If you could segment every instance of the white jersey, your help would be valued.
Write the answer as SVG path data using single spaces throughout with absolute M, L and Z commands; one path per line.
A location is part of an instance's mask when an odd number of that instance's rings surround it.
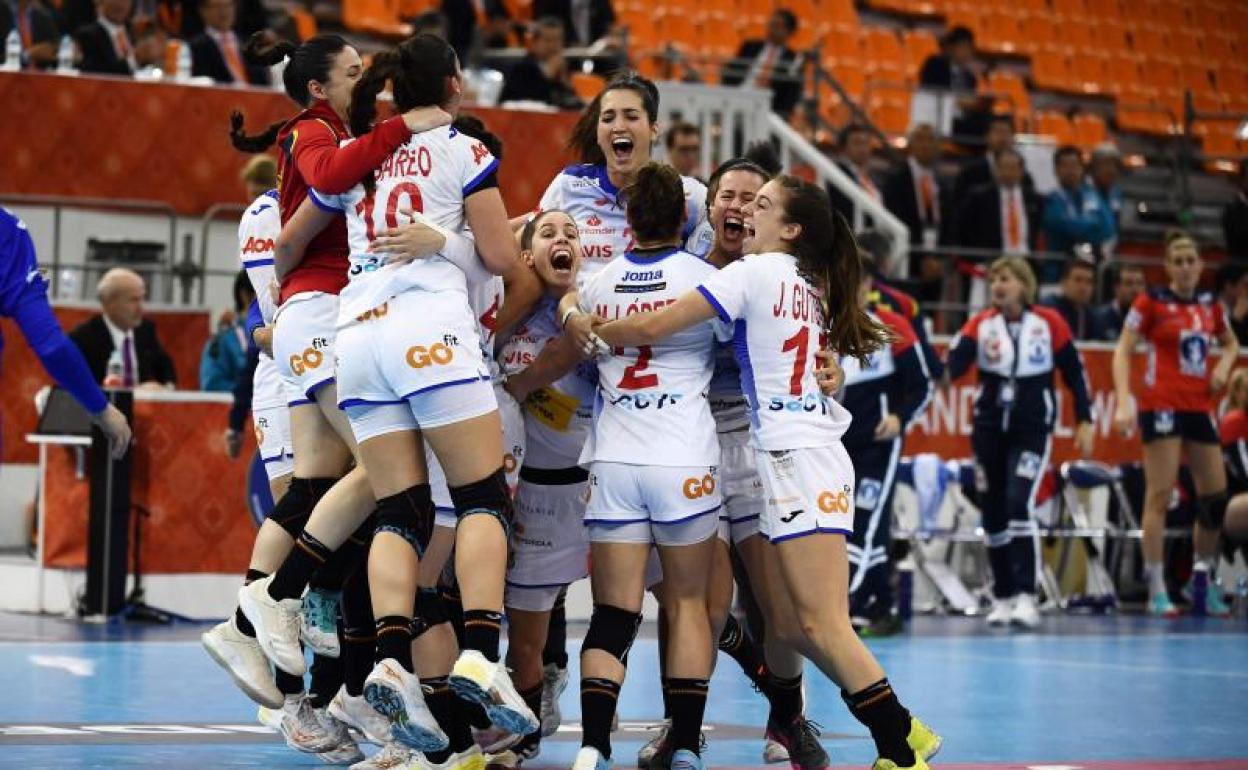
M 255 199 L 242 216 L 238 230 L 239 253 L 240 261 L 256 294 L 257 303 L 265 324 L 271 327 L 277 309 L 268 288 L 274 279 L 274 243 L 280 233 L 281 225 L 277 191 L 269 190 Z M 261 353 L 253 378 L 253 407 L 254 411 L 286 406 L 287 400 L 280 374 L 274 361 L 269 355 Z
M 726 328 L 714 321 L 706 321 L 677 333 L 655 345 L 620 350 L 599 362 L 599 386 L 594 408 L 594 427 L 582 458 L 583 463 L 598 461 L 660 466 L 713 466 L 719 464 L 719 447 L 706 393 L 713 371 L 715 336 L 726 337 Z M 714 266 L 682 250 L 671 249 L 655 252 L 629 253 L 607 265 L 579 292 L 581 308 L 610 320 L 658 309 L 672 303 L 716 272 Z
M 558 469 L 577 466 L 588 434 L 592 418 L 592 405 L 597 383 L 596 367 L 592 361 L 581 361 L 575 368 L 553 383 L 534 392 L 522 406 L 524 412 L 526 443 L 524 465 L 531 468 Z M 526 318 L 517 325 L 500 351 L 499 364 L 505 374 L 512 375 L 528 367 L 548 342 L 558 337 L 561 331 L 556 315 L 558 302 L 551 298 L 543 298 Z
M 815 355 L 820 348 L 825 324 L 822 295 L 798 272 L 796 257 L 781 253 L 748 254 L 705 279 L 699 289 L 714 307 L 722 321 L 733 324 L 736 355 L 741 371 L 742 389 L 750 405 L 752 437 L 756 448 L 771 451 L 823 446 L 838 442 L 850 424 L 850 413 L 833 399 L 823 397 L 814 374 L 818 365 Z
M 330 196 L 310 189 L 312 200 L 322 207 L 346 215 L 349 253 L 349 283 L 340 293 L 339 327 L 343 326 L 408 289 L 467 293 L 465 274 L 441 255 L 400 265 L 388 265 L 385 256 L 368 252 L 374 234 L 410 221 L 398 212 L 409 208 L 447 231 L 458 232 L 464 228 L 463 202 L 496 168 L 498 163 L 481 142 L 450 128 L 413 135 L 387 158 L 374 173 L 376 188 L 369 196 L 361 183 L 342 195 Z
M 583 257 L 577 276 L 577 288 L 581 287 L 611 260 L 632 250 L 635 243 L 618 190 L 610 181 L 604 165 L 580 164 L 567 167 L 554 178 L 541 198 L 538 210 L 560 209 L 569 214 L 578 226 Z M 686 249 L 697 256 L 704 256 L 711 246 L 695 233 L 706 218 L 706 186 L 694 178 L 682 177 L 687 206 L 687 220 L 680 236 L 686 240 Z
M 504 296 L 504 282 L 501 276 L 494 276 L 484 281 L 468 281 L 469 302 L 476 316 L 483 355 L 491 373 L 491 377 L 497 381 L 499 375 L 499 366 L 495 358 L 495 351 L 498 315 Z

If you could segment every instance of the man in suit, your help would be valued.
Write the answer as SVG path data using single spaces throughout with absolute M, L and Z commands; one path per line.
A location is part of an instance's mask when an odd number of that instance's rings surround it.
M 720 80 L 724 86 L 744 85 L 771 89 L 773 96 L 771 109 L 786 119 L 801 99 L 802 83 L 799 58 L 787 43 L 797 31 L 798 19 L 792 12 L 782 7 L 773 12 L 767 23 L 765 40 L 746 40 L 741 45 L 734 59 L 724 66 Z
M 192 75 L 197 76 L 208 76 L 218 83 L 266 85 L 270 82 L 267 68 L 249 65 L 245 62 L 242 51 L 242 43 L 234 31 L 236 9 L 235 0 L 199 0 L 198 7 L 205 30 L 190 41 L 192 60 Z
M 13 2 L 0 2 L 0 39 L 6 39 L 13 29 L 18 29 L 21 40 L 25 68 L 47 68 L 56 64 L 60 35 L 55 13 L 40 0 L 17 0 Z
M 1117 267 L 1115 275 L 1113 300 L 1098 308 L 1098 322 L 1102 335 L 1104 341 L 1118 341 L 1125 319 L 1135 300 L 1146 288 L 1146 281 L 1143 269 L 1139 264 L 1124 263 Z
M 990 114 L 990 102 L 975 94 L 978 81 L 974 65 L 974 37 L 972 31 L 964 26 L 954 26 L 941 39 L 941 53 L 933 54 L 923 63 L 920 74 L 920 88 L 959 92 L 958 103 L 959 112 L 953 123 L 953 134 L 959 137 L 978 137 L 984 135 Z
M 858 184 L 866 194 L 878 201 L 883 202 L 881 189 L 870 169 L 870 163 L 872 156 L 872 135 L 864 125 L 851 123 L 841 130 L 838 140 L 840 156 L 836 161 L 837 165 Z M 846 219 L 850 226 L 859 231 L 873 226 L 872 219 L 864 213 L 860 222 L 855 221 L 856 205 L 848 196 L 829 184 L 828 191 L 833 205 Z
M 569 45 L 584 47 L 590 46 L 607 35 L 615 24 L 616 16 L 611 4 L 610 0 L 533 0 L 533 18 L 538 19 L 548 16 L 552 16 L 559 19 L 565 27 L 565 40 Z
M 564 28 L 561 21 L 554 17 L 542 17 L 531 25 L 528 38 L 528 53 L 514 64 L 508 73 L 500 97 L 501 104 L 512 101 L 536 101 L 566 109 L 580 109 L 583 104 L 571 86 L 567 63 L 564 53 Z
M 132 7 L 132 0 L 97 0 L 97 17 L 95 21 L 82 26 L 75 31 L 74 36 L 82 55 L 80 69 L 87 73 L 132 76 L 135 69 L 134 43 L 127 26 Z
M 883 187 L 883 200 L 886 208 L 905 224 L 909 230 L 913 261 L 910 275 L 917 279 L 920 293 L 929 299 L 938 294 L 942 275 L 941 257 L 922 254 L 922 247 L 932 248 L 939 245 L 942 227 L 946 220 L 947 191 L 942 190 L 936 167 L 940 152 L 939 138 L 933 126 L 922 122 L 913 127 L 908 138 L 909 157 L 886 180 Z
M 172 361 L 161 345 L 153 323 L 143 319 L 143 301 L 146 289 L 142 277 L 126 268 L 112 268 L 102 276 L 97 288 L 102 313 L 81 324 L 70 333 L 70 338 L 81 351 L 95 380 L 100 383 L 107 374 L 109 361 L 114 351 L 119 349 L 122 365 L 122 386 L 127 387 L 158 388 L 175 386 L 176 378 Z
M 964 165 L 954 181 L 953 200 L 961 201 L 976 187 L 990 183 L 994 180 L 996 155 L 1003 149 L 1015 147 L 1015 138 L 1013 118 L 1009 115 L 993 115 L 990 120 L 985 138 L 986 150 L 983 156 Z M 1024 186 L 1034 192 L 1034 183 L 1029 173 L 1024 172 Z
M 1035 193 L 1024 184 L 1025 171 L 1021 154 L 1011 146 L 997 153 L 994 161 L 995 179 L 972 190 L 966 197 L 959 200 L 951 237 L 952 243 L 958 246 L 988 250 L 1005 254 L 1028 254 L 1035 248 L 1040 225 L 1041 201 Z
M 1105 335 L 1102 325 L 1104 317 L 1092 305 L 1095 286 L 1095 268 L 1091 262 L 1083 259 L 1071 259 L 1064 265 L 1059 293 L 1042 303 L 1055 309 L 1064 317 L 1076 341 L 1099 340 L 1104 339 Z

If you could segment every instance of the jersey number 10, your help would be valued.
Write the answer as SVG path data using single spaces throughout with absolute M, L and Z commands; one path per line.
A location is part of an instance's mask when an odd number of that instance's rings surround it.
M 398 228 L 397 216 L 400 202 L 403 196 L 407 196 L 411 212 L 423 212 L 423 199 L 419 188 L 415 183 L 408 181 L 403 181 L 394 186 L 387 198 L 384 217 L 385 226 L 389 229 Z M 357 203 L 355 209 L 356 214 L 366 222 L 367 238 L 370 243 L 375 239 L 375 223 L 374 218 L 375 190 L 367 193 L 363 200 Z

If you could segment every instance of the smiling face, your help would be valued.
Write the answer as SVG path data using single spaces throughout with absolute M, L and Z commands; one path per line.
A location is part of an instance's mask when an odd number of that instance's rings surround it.
M 605 92 L 602 96 L 597 132 L 598 144 L 605 157 L 608 170 L 613 179 L 628 180 L 649 159 L 651 145 L 656 136 L 656 126 L 649 120 L 641 94 L 626 88 L 618 88 Z
M 801 233 L 801 225 L 787 222 L 784 205 L 787 200 L 787 194 L 782 186 L 773 179 L 759 189 L 755 199 L 743 207 L 745 233 L 743 245 L 744 250 L 749 253 L 779 252 L 792 253 L 791 243 L 796 240 Z
M 530 248 L 522 253 L 522 257 L 536 272 L 548 289 L 561 293 L 572 287 L 581 262 L 582 252 L 577 224 L 563 211 L 554 211 L 539 216 Z
M 748 170 L 740 169 L 726 172 L 720 178 L 710 207 L 709 216 L 715 235 L 718 248 L 725 253 L 735 255 L 743 253 L 745 238 L 745 207 L 753 201 L 765 182 L 757 173 Z
M 310 81 L 308 90 L 314 97 L 325 100 L 334 111 L 345 120 L 350 106 L 352 90 L 363 73 L 363 63 L 357 51 L 351 45 L 336 54 L 326 82 Z

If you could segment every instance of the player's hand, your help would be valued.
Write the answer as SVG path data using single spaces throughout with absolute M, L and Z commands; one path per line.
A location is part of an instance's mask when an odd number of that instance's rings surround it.
M 877 441 L 884 441 L 891 440 L 897 437 L 901 431 L 901 422 L 898 416 L 894 414 L 887 414 L 879 423 L 876 427 L 874 433 L 874 439 Z
M 1095 432 L 1093 423 L 1089 422 L 1084 422 L 1078 424 L 1074 438 L 1074 444 L 1081 458 L 1086 460 L 1091 458 L 1093 453 L 1095 441 Z
M 237 459 L 241 453 L 242 443 L 242 437 L 240 432 L 227 427 L 224 433 L 224 439 L 226 454 L 232 459 Z
M 114 460 L 120 460 L 125 454 L 132 442 L 133 437 L 131 429 L 124 415 L 114 405 L 110 404 L 98 414 L 92 416 L 92 421 L 100 427 L 109 443 L 109 453 Z
M 453 119 L 451 115 L 439 107 L 435 106 L 428 106 L 415 108 L 404 113 L 401 116 L 409 131 L 415 134 L 431 130 L 443 126 L 450 125 Z
M 446 246 L 446 236 L 442 231 L 428 223 L 422 218 L 410 212 L 405 212 L 413 221 L 408 224 L 386 230 L 377 235 L 368 251 L 387 255 L 387 264 L 405 264 L 418 259 L 436 255 Z
M 1130 436 L 1134 430 L 1135 426 L 1134 402 L 1129 398 L 1117 403 L 1115 410 L 1113 422 L 1114 427 L 1124 437 Z
M 274 306 L 280 306 L 280 283 L 275 279 L 269 282 L 268 288 L 269 294 Z
M 530 388 L 526 385 L 523 377 L 513 375 L 505 379 L 503 383 L 503 389 L 519 404 L 524 404 L 530 394 Z
M 829 350 L 821 350 L 816 352 L 816 357 L 823 365 L 814 372 L 821 391 L 825 396 L 833 396 L 840 390 L 844 380 L 844 372 L 835 353 Z
M 1229 367 L 1225 367 L 1220 364 L 1213 369 L 1210 378 L 1210 392 L 1215 394 L 1221 392 L 1226 386 L 1230 374 Z
M 610 349 L 600 337 L 594 332 L 594 328 L 606 322 L 605 318 L 592 314 L 578 312 L 570 315 L 564 328 L 565 332 L 569 334 L 577 350 L 586 358 L 609 353 Z
M 260 350 L 270 357 L 273 357 L 273 331 L 271 327 L 266 326 L 257 328 L 253 334 L 253 341 Z

